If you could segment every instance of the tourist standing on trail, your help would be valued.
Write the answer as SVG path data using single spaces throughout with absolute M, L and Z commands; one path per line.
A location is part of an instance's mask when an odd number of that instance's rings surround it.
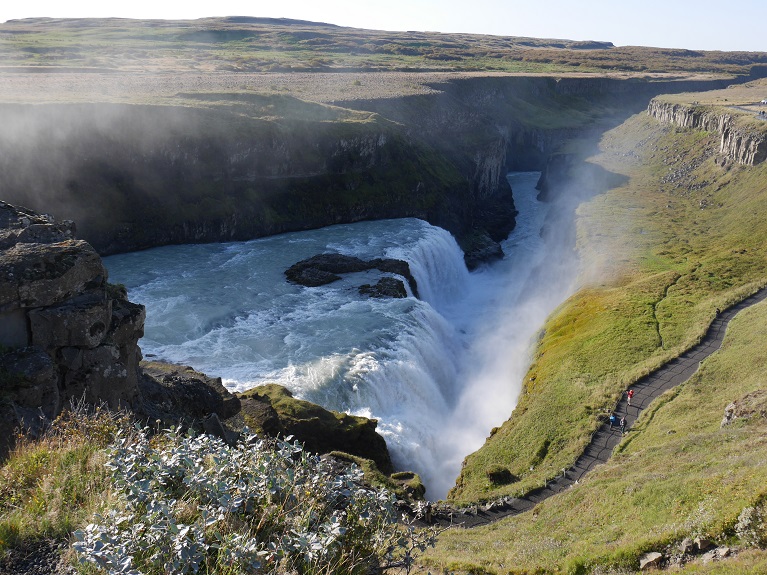
M 625 434 L 626 422 L 625 416 L 622 416 L 620 420 L 620 427 L 621 435 L 623 435 Z
M 610 414 L 609 419 L 609 424 L 611 430 L 617 422 L 617 418 L 614 412 Z
M 628 401 L 628 405 L 631 406 L 631 402 L 634 395 L 634 391 L 633 389 L 629 389 L 627 392 Z

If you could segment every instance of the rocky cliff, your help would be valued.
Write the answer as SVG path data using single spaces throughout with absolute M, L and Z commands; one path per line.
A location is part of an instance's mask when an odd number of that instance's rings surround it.
M 676 104 L 657 99 L 653 99 L 648 106 L 647 113 L 660 122 L 686 128 L 706 131 L 720 134 L 720 153 L 731 162 L 748 165 L 755 165 L 767 159 L 767 133 L 754 124 L 738 122 L 739 115 L 727 112 L 725 108 L 693 105 Z
M 80 234 L 102 254 L 136 250 L 164 244 L 238 240 L 367 219 L 417 216 L 459 233 L 462 225 L 462 213 L 471 201 L 470 187 L 455 167 L 433 150 L 408 138 L 400 126 L 368 113 L 358 114 L 302 103 L 266 100 L 246 104 L 236 110 L 173 106 L 82 105 L 0 106 L 0 184 L 7 200 L 77 220 Z M 263 118 L 271 106 L 289 106 L 285 117 Z
M 144 307 L 127 301 L 119 289 L 111 289 L 107 282 L 107 273 L 96 251 L 88 243 L 73 238 L 74 225 L 68 221 L 57 223 L 50 217 L 0 202 L 0 349 L 0 381 L 2 385 L 2 428 L 6 439 L 17 424 L 33 429 L 56 416 L 69 401 L 104 402 L 113 407 L 136 405 L 139 395 L 138 383 L 141 354 L 136 342 L 143 335 Z

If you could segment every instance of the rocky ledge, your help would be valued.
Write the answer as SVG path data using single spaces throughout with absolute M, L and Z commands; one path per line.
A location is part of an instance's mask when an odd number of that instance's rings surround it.
M 268 384 L 257 387 L 238 395 L 241 404 L 245 424 L 253 430 L 270 435 L 293 436 L 304 444 L 307 450 L 322 454 L 339 451 L 365 458 L 374 461 L 382 473 L 389 474 L 393 473 L 393 465 L 384 439 L 376 432 L 377 420 L 327 410 L 309 402 L 295 399 L 287 388 L 274 384 Z
M 295 264 L 285 271 L 288 281 L 307 287 L 315 287 L 325 285 L 340 280 L 342 274 L 361 272 L 376 269 L 384 273 L 394 274 L 404 277 L 410 287 L 412 293 L 418 298 L 417 283 L 410 270 L 409 264 L 401 260 L 381 258 L 366 261 L 356 257 L 339 254 L 318 254 Z M 366 284 L 360 287 L 360 293 L 377 297 L 406 297 L 407 295 L 403 282 L 395 278 L 385 277 L 373 286 Z

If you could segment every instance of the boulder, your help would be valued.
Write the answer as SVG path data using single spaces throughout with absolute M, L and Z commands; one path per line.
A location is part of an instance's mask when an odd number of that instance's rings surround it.
M 663 555 L 658 552 L 651 552 L 645 554 L 640 557 L 640 569 L 642 571 L 656 568 L 660 567 L 663 559 Z
M 731 552 L 730 548 L 726 546 L 720 546 L 715 549 L 716 556 L 721 559 L 730 556 Z
M 338 254 L 319 254 L 296 263 L 285 271 L 288 281 L 308 287 L 315 287 L 333 282 L 342 279 L 338 274 L 364 271 L 370 269 L 365 261 L 355 257 Z
M 367 295 L 371 297 L 382 298 L 388 297 L 393 298 L 407 298 L 407 291 L 405 287 L 404 282 L 396 278 L 390 277 L 383 277 L 375 285 L 365 284 L 359 287 L 359 293 L 363 295 Z
M 75 227 L 73 222 L 67 220 L 57 223 L 51 216 L 39 214 L 25 208 L 15 207 L 0 200 L 0 249 L 7 249 L 18 243 L 53 243 L 68 240 L 74 238 Z
M 367 261 L 351 256 L 329 253 L 331 254 L 319 254 L 296 263 L 285 271 L 288 281 L 307 287 L 316 287 L 328 284 L 341 279 L 340 274 L 354 273 L 376 269 L 385 273 L 393 273 L 403 276 L 410 286 L 413 294 L 417 297 L 418 292 L 416 281 L 412 274 L 408 263 L 402 260 L 379 258 Z
M 704 537 L 696 537 L 694 540 L 694 544 L 697 551 L 702 552 L 707 550 L 711 548 L 713 544 L 710 540 Z
M 212 378 L 189 367 L 153 361 L 141 363 L 142 376 L 139 383 L 142 399 L 141 411 L 154 419 L 173 422 L 201 420 L 214 413 L 222 420 L 227 420 L 240 412 L 241 406 L 239 398 L 231 393 L 224 387 L 220 378 Z
M 7 312 L 15 309 L 41 307 L 55 305 L 82 294 L 94 288 L 104 288 L 107 275 L 100 258 L 93 248 L 85 242 L 77 240 L 68 240 L 54 244 L 18 244 L 6 250 L 0 260 L 0 312 Z
M 498 260 L 504 258 L 504 253 L 500 243 L 492 239 L 488 233 L 482 230 L 477 230 L 461 239 L 461 247 L 464 252 L 464 260 L 468 269 L 473 270 L 477 268 L 482 264 Z
M 691 538 L 686 538 L 679 544 L 679 551 L 684 555 L 689 555 L 695 551 L 695 547 L 693 542 Z

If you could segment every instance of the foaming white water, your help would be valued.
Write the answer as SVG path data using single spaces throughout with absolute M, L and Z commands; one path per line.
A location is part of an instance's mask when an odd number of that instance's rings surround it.
M 517 226 L 504 247 L 507 259 L 469 274 L 455 240 L 443 230 L 416 219 L 365 222 L 238 243 L 167 247 L 106 258 L 112 281 L 125 283 L 132 299 L 147 306 L 146 337 L 140 342 L 145 353 L 222 377 L 228 388 L 241 391 L 266 382 L 280 382 L 299 396 L 329 408 L 377 417 L 397 467 L 416 470 L 424 477 L 431 498 L 443 497 L 453 484 L 464 456 L 479 447 L 491 428 L 509 418 L 528 364 L 529 341 L 552 308 L 567 294 L 569 269 L 559 266 L 551 254 L 561 252 L 558 242 L 543 240 L 540 231 L 550 206 L 536 202 L 534 186 L 538 174 L 510 175 L 519 214 Z M 295 262 L 321 252 L 336 252 L 365 258 L 390 257 L 408 260 L 422 299 L 377 299 L 361 297 L 356 289 L 363 283 L 375 283 L 382 274 L 376 271 L 350 275 L 328 287 L 304 288 L 286 283 L 283 271 Z

